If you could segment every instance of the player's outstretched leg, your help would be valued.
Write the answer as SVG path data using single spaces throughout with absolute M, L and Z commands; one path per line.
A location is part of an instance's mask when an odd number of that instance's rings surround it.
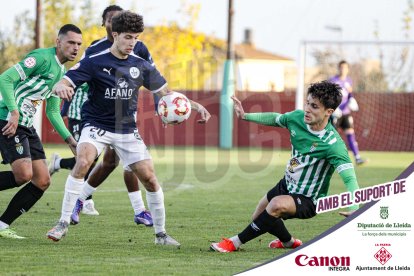
M 180 243 L 173 238 L 167 234 L 165 227 L 165 215 L 164 196 L 163 191 L 155 175 L 153 164 L 151 159 L 147 159 L 131 164 L 130 166 L 133 171 L 145 187 L 147 191 L 146 194 L 147 203 L 153 218 L 153 225 L 156 236 L 155 239 L 155 244 L 160 245 L 166 245 L 171 246 L 180 247 Z

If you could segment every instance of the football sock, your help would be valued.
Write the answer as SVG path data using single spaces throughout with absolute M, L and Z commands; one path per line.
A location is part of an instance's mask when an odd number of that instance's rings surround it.
M 55 168 L 57 169 L 61 168 L 70 170 L 74 167 L 76 162 L 76 158 L 74 157 L 70 158 L 66 158 L 58 160 L 58 165 L 55 164 Z
M 267 232 L 277 237 L 285 246 L 285 247 L 289 247 L 292 245 L 285 245 L 285 243 L 289 243 L 292 239 L 292 237 L 290 233 L 288 231 L 282 219 L 278 218 L 274 218 L 276 219 L 273 223 L 273 227 L 271 227 Z
M 0 172 L 0 191 L 5 190 L 16 187 L 18 187 L 17 183 L 16 183 L 14 175 L 12 171 L 2 171 L 4 172 Z
M 82 189 L 84 183 L 84 179 L 77 179 L 69 175 L 66 182 L 65 187 L 64 198 L 63 196 L 61 215 L 60 221 L 64 221 L 68 223 L 69 225 L 70 221 L 70 217 L 71 215 L 77 200 L 78 199 Z
M 355 135 L 353 132 L 352 134 L 348 134 L 346 135 L 348 143 L 349 146 L 351 150 L 356 158 L 359 158 L 359 152 L 358 143 L 356 141 Z
M 21 215 L 26 212 L 30 210 L 30 209 L 43 195 L 44 191 L 35 186 L 32 182 L 30 182 L 17 192 L 10 202 L 6 210 L 0 218 L 1 221 L 9 225 L 17 219 Z
M 161 186 L 158 191 L 154 192 L 150 192 L 146 191 L 146 197 L 149 209 L 152 215 L 153 219 L 153 225 L 155 233 L 165 232 L 165 213 L 164 200 L 164 196 Z
M 83 186 L 82 190 L 80 194 L 79 199 L 80 200 L 83 202 L 89 198 L 90 198 L 92 194 L 98 189 L 93 187 L 86 181 Z
M 288 241 L 292 238 L 286 228 L 283 222 L 280 218 L 276 218 L 273 216 L 271 216 L 265 209 L 257 218 L 238 235 L 240 240 L 243 244 L 254 239 L 263 234 L 268 232 L 272 234 L 277 229 L 279 239 L 283 242 L 284 241 Z M 290 236 L 287 240 L 286 232 Z
M 240 233 L 239 232 L 238 236 L 242 244 L 244 244 L 249 241 L 263 234 L 268 232 L 270 229 L 274 228 L 277 223 L 278 220 L 281 220 L 278 218 L 276 218 L 268 214 L 266 210 L 264 210 L 255 220 Z
M 143 201 L 142 196 L 141 190 L 138 191 L 128 193 L 129 198 L 134 211 L 135 215 L 137 215 L 146 209 Z

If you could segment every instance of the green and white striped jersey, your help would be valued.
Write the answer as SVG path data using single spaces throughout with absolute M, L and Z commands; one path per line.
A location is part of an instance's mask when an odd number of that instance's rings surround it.
M 30 127 L 33 125 L 33 119 L 42 101 L 51 97 L 58 97 L 51 94 L 52 88 L 63 76 L 66 71 L 64 66 L 59 61 L 56 55 L 56 47 L 51 48 L 45 48 L 37 49 L 31 52 L 21 61 L 14 66 L 20 77 L 19 81 L 14 83 L 14 94 L 18 110 L 20 114 L 19 121 L 19 125 Z M 0 119 L 4 120 L 8 120 L 10 113 L 3 99 L 0 102 Z
M 81 120 L 81 108 L 84 103 L 87 99 L 88 97 L 88 91 L 89 87 L 87 83 L 84 83 L 76 89 L 76 92 L 73 97 L 68 111 L 68 117 L 72 119 L 79 120 Z
M 285 176 L 289 192 L 293 194 L 301 194 L 311 198 L 316 202 L 318 198 L 326 196 L 330 185 L 330 180 L 335 169 L 339 173 L 345 170 L 353 169 L 353 165 L 351 161 L 345 144 L 340 136 L 332 124 L 328 123 L 324 130 L 317 132 L 311 130 L 309 125 L 304 122 L 304 110 L 297 110 L 283 114 L 276 115 L 275 125 L 289 129 L 292 148 L 291 158 L 287 164 L 285 172 Z

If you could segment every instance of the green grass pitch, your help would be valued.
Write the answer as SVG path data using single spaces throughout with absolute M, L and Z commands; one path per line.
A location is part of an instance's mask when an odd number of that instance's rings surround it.
M 266 245 L 274 238 L 267 234 L 244 245 L 240 251 L 230 254 L 220 254 L 209 251 L 210 242 L 239 233 L 250 221 L 250 217 L 259 199 L 282 177 L 289 155 L 289 151 L 256 149 L 219 150 L 215 148 L 170 148 L 151 148 L 158 178 L 165 192 L 167 231 L 182 244 L 181 249 L 166 248 L 154 246 L 154 229 L 136 225 L 133 221 L 133 213 L 123 181 L 120 165 L 93 196 L 100 216 L 81 216 L 81 224 L 70 227 L 68 236 L 56 244 L 46 238 L 46 233 L 59 218 L 64 186 L 69 171 L 61 170 L 53 176 L 51 186 L 40 201 L 26 214 L 22 215 L 11 227 L 19 234 L 28 238 L 24 240 L 12 240 L 0 239 L 0 275 L 197 275 L 231 275 L 247 269 L 283 254 L 286 250 L 269 250 Z M 361 187 L 374 185 L 394 180 L 413 160 L 413 153 L 381 152 L 363 152 L 364 157 L 371 159 L 369 163 L 355 170 Z M 289 220 L 285 223 L 292 234 L 306 242 L 343 219 L 335 210 L 308 220 Z M 336 172 L 331 182 L 331 194 L 344 192 L 345 188 Z M 53 152 L 58 152 L 63 156 L 70 157 L 70 151 L 64 146 L 46 145 L 47 157 Z M 0 192 L 0 208 L 2 212 L 17 189 Z M 8 170 L 9 166 L 0 166 L 1 170 Z

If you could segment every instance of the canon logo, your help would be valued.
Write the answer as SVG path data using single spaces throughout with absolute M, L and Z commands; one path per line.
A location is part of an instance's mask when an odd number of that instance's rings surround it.
M 331 266 L 335 267 L 340 266 L 344 267 L 345 266 L 350 266 L 350 257 L 316 257 L 314 256 L 310 257 L 306 255 L 302 254 L 298 255 L 295 259 L 295 263 L 299 266 Z

